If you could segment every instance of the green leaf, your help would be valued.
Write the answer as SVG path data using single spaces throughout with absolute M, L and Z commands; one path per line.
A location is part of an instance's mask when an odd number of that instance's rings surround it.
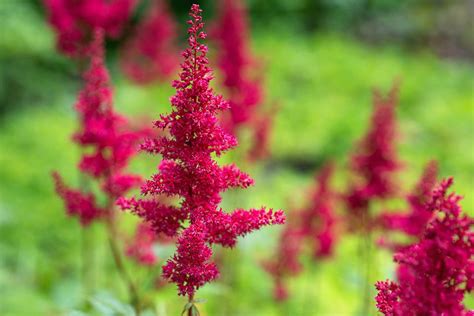
M 192 305 L 191 310 L 191 315 L 194 316 L 200 316 L 200 314 L 196 306 L 194 305 Z
M 194 298 L 193 303 L 203 303 L 207 301 L 208 300 L 201 298 L 197 298 L 199 299 L 195 299 Z
M 192 302 L 188 302 L 184 307 L 183 311 L 182 311 L 181 315 L 183 315 L 191 308 L 193 307 L 191 306 L 194 306 Z

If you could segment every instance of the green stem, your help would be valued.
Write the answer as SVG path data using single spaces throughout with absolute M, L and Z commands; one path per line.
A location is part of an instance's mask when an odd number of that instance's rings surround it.
M 315 275 L 314 271 L 315 271 L 317 267 L 317 263 L 309 262 L 307 272 L 308 270 L 308 275 L 305 281 L 305 287 L 306 293 L 305 301 L 304 306 L 305 304 L 305 309 L 303 312 L 304 315 L 317 315 L 316 311 L 317 309 L 317 301 L 313 297 L 318 297 L 317 292 L 315 296 L 312 291 L 319 290 L 316 286 L 320 284 L 315 279 Z
M 81 269 L 82 289 L 84 297 L 84 303 L 87 307 L 87 299 L 94 288 L 94 278 L 92 274 L 91 267 L 94 267 L 94 262 L 93 239 L 91 242 L 92 234 L 92 227 L 82 227 L 80 231 L 81 245 L 81 262 L 82 264 Z M 83 173 L 79 173 L 79 188 L 84 192 L 89 192 L 89 184 L 87 179 Z
M 109 208 L 108 216 L 106 221 L 108 234 L 109 244 L 112 253 L 116 268 L 124 282 L 127 286 L 131 304 L 134 308 L 137 315 L 140 315 L 141 310 L 141 306 L 139 292 L 136 285 L 132 278 L 127 271 L 121 253 L 120 248 L 117 241 L 118 237 L 115 217 L 112 212 L 113 208 L 109 202 L 110 207 Z
M 370 215 L 367 210 L 362 218 L 362 231 L 363 235 L 360 241 L 361 243 L 363 271 L 363 282 L 364 282 L 362 294 L 362 306 L 361 315 L 366 316 L 370 314 L 371 299 L 370 295 L 372 286 L 371 282 L 372 270 L 372 237 L 370 225 L 369 221 Z

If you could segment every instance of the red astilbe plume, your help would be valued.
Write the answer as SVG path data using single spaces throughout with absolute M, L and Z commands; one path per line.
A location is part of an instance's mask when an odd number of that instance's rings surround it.
M 474 219 L 466 215 L 461 214 L 462 210 L 459 204 L 461 197 L 453 193 L 448 195 L 447 191 L 453 182 L 452 178 L 443 181 L 431 194 L 431 199 L 427 205 L 427 209 L 433 213 L 421 239 L 418 243 L 404 249 L 394 256 L 394 260 L 398 263 L 400 272 L 398 282 L 386 281 L 377 283 L 376 287 L 379 292 L 376 298 L 377 306 L 384 315 L 396 316 L 437 315 L 455 316 L 466 315 L 473 315 L 474 311 L 467 311 L 462 302 L 465 294 L 472 291 L 474 284 Z
M 145 131 L 134 132 L 129 129 L 125 118 L 115 113 L 112 104 L 112 91 L 107 70 L 104 65 L 103 56 L 103 34 L 102 30 L 95 30 L 94 40 L 88 51 L 91 60 L 89 69 L 84 73 L 85 86 L 78 96 L 78 100 L 75 107 L 79 115 L 80 127 L 73 137 L 74 141 L 87 152 L 83 154 L 82 158 L 79 164 L 79 168 L 83 173 L 96 180 L 104 194 L 108 197 L 109 203 L 117 198 L 132 188 L 141 185 L 141 177 L 123 172 L 129 160 L 137 151 L 137 144 L 144 135 Z M 82 224 L 90 224 L 93 220 L 102 216 L 107 209 L 96 206 L 96 199 L 93 194 L 69 188 L 64 183 L 59 174 L 55 172 L 54 177 L 58 194 L 63 198 L 69 215 L 74 215 L 79 217 Z
M 397 137 L 395 108 L 397 104 L 398 84 L 394 84 L 388 96 L 384 99 L 376 89 L 373 99 L 374 109 L 371 121 L 371 127 L 365 136 L 357 145 L 354 152 L 351 157 L 350 164 L 351 170 L 355 177 L 355 181 L 351 183 L 349 191 L 345 198 L 351 223 L 358 229 L 360 225 L 366 226 L 363 229 L 371 229 L 372 225 L 369 210 L 369 204 L 372 199 L 385 199 L 396 195 L 396 186 L 393 174 L 402 167 L 398 158 L 395 141 Z M 366 223 L 360 224 L 361 221 Z
M 249 35 L 247 17 L 247 12 L 244 2 L 239 0 L 221 0 L 219 4 L 220 16 L 214 27 L 213 36 L 219 46 L 217 62 L 222 74 L 222 84 L 225 88 L 230 101 L 230 111 L 225 112 L 222 118 L 223 124 L 226 129 L 235 135 L 240 126 L 248 126 L 253 130 L 254 146 L 250 153 L 250 160 L 259 159 L 268 154 L 268 149 L 261 146 L 268 146 L 268 135 L 271 131 L 275 108 L 265 113 L 258 113 L 258 108 L 263 102 L 262 76 L 256 73 L 261 73 L 260 66 L 252 54 L 249 43 Z
M 163 268 L 163 277 L 177 284 L 180 295 L 187 295 L 191 301 L 198 288 L 218 277 L 218 270 L 212 259 L 212 244 L 219 244 L 226 247 L 234 247 L 238 236 L 242 236 L 265 225 L 284 223 L 284 215 L 282 211 L 267 210 L 263 208 L 248 211 L 239 209 L 231 213 L 224 212 L 219 206 L 221 199 L 220 193 L 232 187 L 245 188 L 253 184 L 253 180 L 234 165 L 219 166 L 213 158 L 237 145 L 237 140 L 218 125 L 217 112 L 228 107 L 228 103 L 220 96 L 215 95 L 209 85 L 212 78 L 212 72 L 208 65 L 207 47 L 199 42 L 207 36 L 202 30 L 203 25 L 200 6 L 195 4 L 190 11 L 188 48 L 183 52 L 184 61 L 181 65 L 182 69 L 178 79 L 172 83 L 177 92 L 171 99 L 173 111 L 167 115 L 163 115 L 154 125 L 160 129 L 169 131 L 169 135 L 156 138 L 145 143 L 143 149 L 153 154 L 161 154 L 163 159 L 159 166 L 159 172 L 142 186 L 143 199 L 122 199 L 118 202 L 124 209 L 129 209 L 149 223 L 155 232 L 178 237 L 177 251 Z M 155 197 L 161 194 L 180 197 L 181 201 L 179 206 L 162 205 Z
M 303 270 L 299 259 L 305 250 L 304 244 L 307 243 L 313 251 L 312 256 L 315 260 L 319 260 L 328 257 L 332 255 L 334 246 L 336 240 L 335 231 L 335 227 L 336 219 L 334 213 L 334 208 L 335 194 L 330 187 L 330 181 L 334 171 L 334 165 L 331 163 L 326 163 L 315 178 L 317 184 L 313 190 L 310 204 L 306 208 L 294 212 L 290 217 L 280 237 L 277 253 L 274 261 L 265 262 L 264 267 L 272 276 L 274 280 L 274 298 L 278 301 L 285 301 L 288 297 L 288 292 L 285 285 L 285 278 L 297 275 Z
M 253 122 L 253 143 L 248 153 L 248 158 L 250 162 L 252 162 L 263 159 L 271 155 L 270 149 L 272 132 L 275 118 L 278 110 L 278 106 L 273 106 L 270 110 L 265 112 L 258 116 L 256 116 Z
M 432 216 L 432 212 L 427 209 L 427 203 L 431 196 L 431 193 L 435 185 L 438 171 L 438 166 L 436 161 L 430 161 L 426 166 L 422 175 L 419 181 L 411 193 L 406 198 L 409 205 L 409 211 L 404 213 L 400 213 L 382 214 L 380 220 L 384 229 L 388 230 L 405 232 L 404 233 L 413 237 L 421 238 L 428 222 Z M 402 245 L 395 245 L 396 248 Z
M 103 29 L 106 36 L 114 38 L 119 37 L 137 1 L 135 0 L 44 0 L 44 4 L 48 15 L 48 19 L 50 23 L 54 28 L 57 34 L 57 46 L 60 51 L 67 55 L 75 57 L 83 57 L 88 54 L 86 51 L 93 36 L 93 31 L 98 28 Z
M 334 165 L 331 163 L 326 163 L 316 177 L 316 184 L 310 206 L 302 213 L 302 222 L 303 234 L 312 241 L 314 258 L 319 259 L 331 256 L 333 251 L 336 240 L 336 217 L 334 213 L 335 207 L 335 195 L 330 186 L 330 181 L 334 172 Z
M 175 46 L 176 32 L 176 26 L 174 20 L 169 11 L 168 6 L 164 0 L 154 0 L 147 14 L 137 27 L 133 35 L 125 44 L 122 49 L 121 60 L 121 65 L 123 70 L 127 76 L 138 83 L 145 84 L 157 79 L 165 78 L 171 74 L 178 66 L 178 60 L 176 57 L 177 50 Z
M 60 176 L 57 172 L 53 172 L 53 176 L 57 193 L 63 199 L 68 216 L 78 217 L 82 226 L 87 226 L 96 219 L 100 218 L 105 214 L 105 210 L 97 206 L 94 195 L 91 193 L 82 192 L 81 190 L 77 190 L 67 187 Z
M 292 217 L 290 217 L 280 237 L 276 254 L 273 260 L 269 261 L 263 263 L 263 266 L 272 277 L 274 282 L 274 289 L 273 293 L 275 301 L 285 301 L 289 295 L 285 280 L 289 277 L 298 275 L 302 270 L 303 267 L 300 261 L 300 257 L 302 253 L 304 237 L 300 225 L 297 220 L 292 220 L 292 218 L 301 219 L 297 211 Z
M 135 234 L 132 240 L 127 244 L 126 249 L 126 255 L 134 259 L 138 263 L 142 265 L 148 266 L 152 266 L 156 264 L 157 259 L 155 254 L 153 250 L 153 246 L 157 238 L 154 232 L 148 224 L 144 223 L 139 223 L 136 228 Z

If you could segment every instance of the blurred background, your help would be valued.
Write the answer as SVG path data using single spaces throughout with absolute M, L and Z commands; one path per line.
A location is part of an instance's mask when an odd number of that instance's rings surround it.
M 435 158 L 439 163 L 441 177 L 455 176 L 455 191 L 465 197 L 462 204 L 466 212 L 474 215 L 474 1 L 370 0 L 247 0 L 253 53 L 262 60 L 266 102 L 279 104 L 271 137 L 271 156 L 254 164 L 239 161 L 239 153 L 231 153 L 224 159 L 234 161 L 255 178 L 256 185 L 250 189 L 225 195 L 223 203 L 225 209 L 265 205 L 286 210 L 291 217 L 292 205 L 301 205 L 316 170 L 329 158 L 337 163 L 335 186 L 344 190 L 348 157 L 354 142 L 364 136 L 371 113 L 371 90 L 376 86 L 387 92 L 395 78 L 401 78 L 400 100 L 397 112 L 400 135 L 399 152 L 405 166 L 398 176 L 406 190 L 413 186 L 427 161 Z M 78 179 L 76 165 L 81 152 L 69 139 L 77 126 L 73 106 L 81 81 L 76 62 L 58 53 L 55 48 L 55 33 L 48 23 L 42 2 L 33 0 L 1 0 L 0 5 L 0 315 L 120 315 L 120 302 L 126 302 L 125 286 L 116 277 L 101 227 L 95 224 L 84 233 L 77 221 L 66 216 L 61 202 L 54 192 L 50 171 L 59 169 L 72 183 Z M 333 258 L 315 264 L 304 261 L 306 268 L 302 275 L 289 280 L 290 298 L 284 303 L 274 302 L 271 278 L 261 266 L 261 262 L 272 257 L 282 227 L 269 227 L 243 238 L 235 250 L 217 250 L 225 265 L 222 279 L 201 289 L 198 296 L 207 300 L 199 304 L 202 315 L 358 315 L 362 279 L 356 268 L 357 239 L 351 236 L 343 236 Z M 122 37 L 107 42 L 107 61 L 113 82 L 116 111 L 151 121 L 170 109 L 168 99 L 174 92 L 170 85 L 171 79 L 140 86 L 125 78 L 118 65 L 118 48 L 128 35 L 127 28 Z M 179 315 L 186 300 L 177 296 L 174 285 L 166 285 L 155 292 L 152 298 L 158 315 Z M 394 276 L 390 251 L 381 250 L 376 254 L 374 280 L 382 280 Z M 185 43 L 185 22 L 191 1 L 168 1 L 179 28 L 182 47 Z M 144 175 L 151 175 L 158 161 L 143 154 L 134 160 L 132 168 Z M 136 277 L 148 283 L 159 275 L 160 266 L 136 271 Z M 209 26 L 215 17 L 216 2 L 200 0 Z M 136 25 L 147 9 L 147 1 L 141 1 L 130 22 Z M 87 299 L 92 305 L 84 305 L 84 261 L 88 261 Z M 168 247 L 156 247 L 161 264 L 174 250 Z M 90 258 L 81 256 L 84 247 L 89 248 Z M 130 224 L 137 220 L 131 215 L 125 215 Z M 210 42 L 210 52 L 212 60 L 214 44 Z

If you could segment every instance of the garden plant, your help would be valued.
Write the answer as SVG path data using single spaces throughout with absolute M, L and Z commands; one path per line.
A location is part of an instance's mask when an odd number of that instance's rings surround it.
M 141 0 L 25 0 L 0 4 L 2 30 L 0 66 L 0 315 L 205 316 L 295 315 L 474 316 L 474 96 L 474 45 L 464 31 L 472 8 L 466 1 L 439 3 L 439 7 L 415 1 L 403 4 L 394 0 L 372 2 L 203 0 L 199 1 Z

